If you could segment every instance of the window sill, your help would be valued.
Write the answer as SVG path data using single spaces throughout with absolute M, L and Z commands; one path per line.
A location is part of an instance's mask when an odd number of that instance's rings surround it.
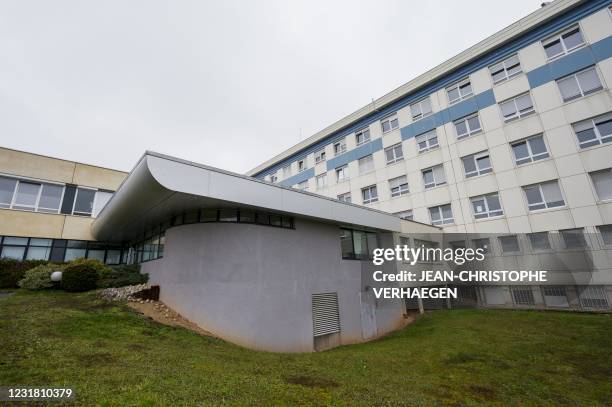
M 534 161 L 528 162 L 521 164 L 517 164 L 515 159 L 514 164 L 514 165 L 516 169 L 521 168 L 527 167 L 535 164 L 549 161 L 553 159 L 549 153 L 549 157 L 548 157 Z
M 397 127 L 397 128 L 386 131 L 386 132 L 381 130 L 381 134 L 383 135 L 387 135 L 393 133 L 395 131 L 401 130 L 400 129 L 400 127 Z
M 497 220 L 505 217 L 505 214 L 501 214 L 501 215 L 490 216 L 485 218 L 477 218 L 479 219 L 474 218 L 474 222 L 478 223 L 485 222 L 491 220 Z
M 494 175 L 494 171 L 492 169 L 492 171 L 482 174 L 475 175 L 470 177 L 467 177 L 465 173 L 464 176 L 464 181 L 466 182 L 474 179 L 478 179 L 486 176 L 493 175 Z
M 567 210 L 569 209 L 567 205 L 564 205 L 562 206 L 550 208 L 545 208 L 533 210 L 528 210 L 530 214 L 548 212 L 552 212 L 556 211 Z
M 522 116 L 508 120 L 504 119 L 503 114 L 502 117 L 503 127 L 509 125 L 523 121 L 528 118 L 533 116 L 537 114 L 538 113 L 534 110 L 530 112 L 522 115 Z
M 430 187 L 425 187 L 423 191 L 424 192 L 425 192 L 437 189 L 443 187 L 448 186 L 448 183 L 443 183 L 445 184 L 441 184 Z
M 582 148 L 578 143 L 578 153 L 588 151 L 607 146 L 612 146 L 612 140 L 609 141 L 605 142 L 604 142 L 594 145 Z
M 520 77 L 525 76 L 526 76 L 525 72 L 521 71 L 513 76 L 505 79 L 501 81 L 495 82 L 494 83 L 492 79 L 492 87 L 494 88 L 505 83 L 509 83 L 514 80 Z
M 547 63 L 549 63 L 557 60 L 574 52 L 587 46 L 588 45 L 586 42 L 561 54 L 554 56 L 550 58 L 547 58 Z
M 403 158 L 392 162 L 387 162 L 386 165 L 388 167 L 404 162 L 404 159 Z
M 411 194 L 410 193 L 409 191 L 407 192 L 396 196 L 392 196 L 391 195 L 390 200 L 394 200 L 400 198 L 405 197 Z
M 597 95 L 603 93 L 607 93 L 608 89 L 604 87 L 602 87 L 602 88 L 595 91 L 593 91 L 584 95 L 578 96 L 568 100 L 563 100 L 562 96 L 561 95 L 561 100 L 563 105 L 568 105 L 577 102 L 582 101 L 592 96 Z
M 440 149 L 440 147 L 439 145 L 437 146 L 423 150 L 419 150 L 418 153 L 419 155 L 423 154 L 423 155 L 430 152 L 435 151 Z

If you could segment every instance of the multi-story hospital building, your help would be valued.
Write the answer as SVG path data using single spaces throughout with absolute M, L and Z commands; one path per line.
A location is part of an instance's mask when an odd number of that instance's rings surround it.
M 23 152 L 0 148 L 0 256 L 19 259 L 45 259 L 60 262 L 82 257 L 96 258 L 111 264 L 135 261 L 161 287 L 161 300 L 206 329 L 226 339 L 249 347 L 277 351 L 308 351 L 375 338 L 403 325 L 407 302 L 375 299 L 366 276 L 374 267 L 369 259 L 373 248 L 405 244 L 435 246 L 450 236 L 446 243 L 485 248 L 489 256 L 485 268 L 536 268 L 559 271 L 549 284 L 538 286 L 487 285 L 463 290 L 463 305 L 611 310 L 612 298 L 612 23 L 611 0 L 556 0 L 328 127 L 243 175 L 147 151 L 129 173 Z M 381 266 L 391 273 L 406 267 L 400 261 Z M 448 302 L 443 306 L 459 306 L 460 302 Z

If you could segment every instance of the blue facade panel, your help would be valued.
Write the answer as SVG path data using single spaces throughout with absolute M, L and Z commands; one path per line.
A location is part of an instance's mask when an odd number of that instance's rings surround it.
M 327 161 L 327 169 L 330 170 L 336 168 L 374 153 L 382 149 L 382 138 L 378 138 L 369 142 L 338 156 L 331 159 Z

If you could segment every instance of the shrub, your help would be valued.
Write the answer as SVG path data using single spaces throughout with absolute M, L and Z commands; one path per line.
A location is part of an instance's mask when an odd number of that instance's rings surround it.
M 108 267 L 106 270 L 99 274 L 98 287 L 102 288 L 119 287 L 148 283 L 148 274 L 140 274 L 140 266 L 135 264 L 131 265 L 120 265 Z
M 51 280 L 51 273 L 62 268 L 60 266 L 49 264 L 43 264 L 26 271 L 23 278 L 17 284 L 22 288 L 30 290 L 41 290 L 53 287 L 53 283 Z
M 78 292 L 87 291 L 95 288 L 98 280 L 98 273 L 99 265 L 94 263 L 99 263 L 102 267 L 106 267 L 101 262 L 93 260 L 86 260 L 82 261 L 74 261 L 67 265 L 63 272 L 62 277 L 61 285 L 64 290 L 72 292 Z
M 6 259 L 0 259 L 0 288 L 18 288 L 18 282 L 24 278 L 26 271 L 40 265 L 48 263 L 43 260 L 27 260 L 23 261 L 4 258 Z

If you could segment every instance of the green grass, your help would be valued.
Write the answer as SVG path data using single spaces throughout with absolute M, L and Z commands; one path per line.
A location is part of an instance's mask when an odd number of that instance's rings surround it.
M 93 293 L 73 294 L 58 292 L 31 293 L 20 291 L 13 296 L 0 299 L 0 385 L 18 385 L 72 387 L 76 389 L 77 404 L 87 405 L 191 405 L 195 404 L 268 405 L 548 405 L 612 405 L 612 316 L 546 312 L 479 310 L 442 311 L 428 314 L 406 329 L 371 343 L 341 347 L 330 351 L 310 354 L 278 354 L 250 351 L 214 338 L 203 337 L 182 329 L 163 326 L 129 311 L 122 306 L 106 304 L 95 299 Z

